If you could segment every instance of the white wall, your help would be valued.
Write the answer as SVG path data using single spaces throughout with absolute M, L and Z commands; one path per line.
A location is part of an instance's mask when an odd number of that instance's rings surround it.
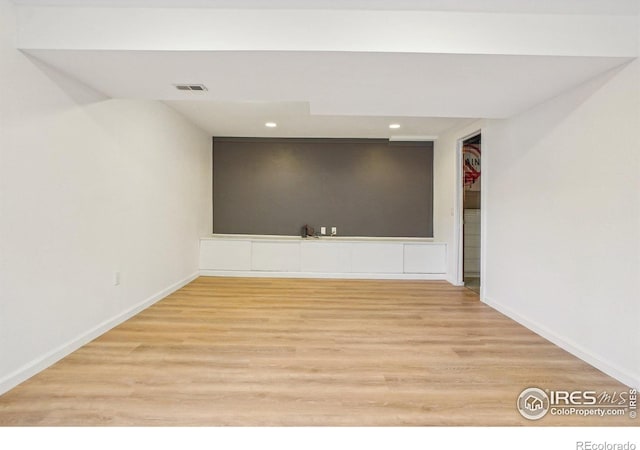
M 491 121 L 483 131 L 483 171 L 488 165 L 489 175 L 483 174 L 483 207 L 486 217 L 484 300 L 564 348 L 630 385 L 640 386 L 640 144 L 640 63 L 636 60 L 622 69 L 618 69 L 518 116 L 504 121 Z
M 198 238 L 211 230 L 210 177 L 210 137 L 162 103 L 106 99 L 46 68 L 36 64 L 15 49 L 15 20 L 13 8 L 6 0 L 0 1 L 0 394 L 194 276 L 198 270 Z M 121 271 L 121 285 L 113 286 L 113 271 Z
M 456 207 L 456 197 L 459 193 L 456 189 L 458 160 L 456 156 L 458 140 L 478 131 L 484 127 L 485 121 L 477 121 L 462 128 L 452 130 L 440 136 L 434 145 L 434 242 L 447 242 L 447 280 L 453 284 L 457 284 L 458 275 L 458 267 L 456 250 L 458 245 L 459 237 L 456 232 L 456 222 L 458 221 Z

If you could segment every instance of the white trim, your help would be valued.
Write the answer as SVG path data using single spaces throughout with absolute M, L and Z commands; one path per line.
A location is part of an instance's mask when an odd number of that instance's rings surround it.
M 219 234 L 215 233 L 207 236 L 200 237 L 200 241 L 207 240 L 222 240 L 245 241 L 290 242 L 292 241 L 305 243 L 310 242 L 314 243 L 337 242 L 367 243 L 371 242 L 376 243 L 383 243 L 388 242 L 395 243 L 399 242 L 403 243 L 438 244 L 442 244 L 442 242 L 434 242 L 434 237 L 381 237 L 359 236 L 332 236 L 328 235 L 319 237 L 310 237 L 304 238 L 300 236 L 286 235 L 257 235 L 235 234 Z
M 485 296 L 487 280 L 486 272 L 487 264 L 487 237 L 488 207 L 489 205 L 487 201 L 488 195 L 488 188 L 490 183 L 489 176 L 490 158 L 487 134 L 481 131 L 482 138 L 481 147 L 481 179 L 480 194 L 481 196 L 480 221 L 480 290 L 479 295 L 482 300 Z
M 435 135 L 396 135 L 389 137 L 389 142 L 413 142 L 434 141 L 438 140 L 439 136 Z
M 463 228 L 462 224 L 463 218 L 463 190 L 462 185 L 463 181 L 462 158 L 462 150 L 464 138 L 459 138 L 456 145 L 455 170 L 454 208 L 454 223 L 453 246 L 454 248 L 455 266 L 453 277 L 455 285 L 464 285 L 463 278 Z
M 484 303 L 556 345 L 566 351 L 628 386 L 640 389 L 640 374 L 634 374 L 601 356 L 593 353 L 579 344 L 564 336 L 558 334 L 534 321 L 529 320 L 513 310 L 509 307 L 485 297 L 481 299 Z
M 63 344 L 26 364 L 13 372 L 0 379 L 0 395 L 6 392 L 62 359 L 76 350 L 113 328 L 134 316 L 143 310 L 181 288 L 195 279 L 199 276 L 199 271 L 160 291 L 136 305 L 90 329 L 64 344 Z
M 353 279 L 376 280 L 417 280 L 446 281 L 446 273 L 432 274 L 400 273 L 327 273 L 303 272 L 287 272 L 265 271 L 239 271 L 209 270 L 203 269 L 199 271 L 201 276 L 222 277 L 245 277 L 268 278 L 307 278 L 330 279 Z

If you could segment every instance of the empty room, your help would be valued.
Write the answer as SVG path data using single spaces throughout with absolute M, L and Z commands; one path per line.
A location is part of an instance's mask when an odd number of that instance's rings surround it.
M 640 62 L 640 9 L 630 0 L 485 1 L 387 0 L 300 1 L 208 0 L 0 0 L 0 426 L 35 426 L 468 427 L 638 427 L 636 394 L 640 384 Z

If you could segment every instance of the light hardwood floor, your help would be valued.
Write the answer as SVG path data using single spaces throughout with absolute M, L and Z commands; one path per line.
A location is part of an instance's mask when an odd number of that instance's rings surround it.
M 346 425 L 350 426 L 425 425 L 639 425 L 628 417 L 614 418 L 546 417 L 536 422 L 525 421 L 516 410 L 516 398 L 528 386 L 556 389 L 625 391 L 624 386 L 483 304 L 473 292 L 441 282 L 200 278 L 0 397 L 0 425 L 209 425 Z

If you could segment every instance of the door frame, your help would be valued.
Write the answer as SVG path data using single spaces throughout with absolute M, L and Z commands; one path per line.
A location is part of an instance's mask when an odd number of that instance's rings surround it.
M 458 286 L 464 286 L 464 281 L 463 265 L 464 245 L 463 224 L 464 214 L 463 210 L 464 204 L 464 192 L 463 145 L 464 141 L 482 134 L 481 128 L 462 137 L 457 140 L 456 153 L 456 181 L 454 205 L 454 248 L 456 261 L 455 270 L 454 284 Z M 483 298 L 484 282 L 484 238 L 485 234 L 484 217 L 484 195 L 485 185 L 484 142 L 481 145 L 481 185 L 480 189 L 481 203 L 481 223 L 480 274 L 480 297 Z

